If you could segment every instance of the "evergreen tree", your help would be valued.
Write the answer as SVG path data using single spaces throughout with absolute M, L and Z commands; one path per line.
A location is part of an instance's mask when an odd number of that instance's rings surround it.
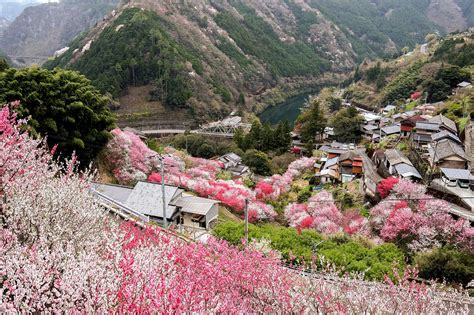
M 310 108 L 300 116 L 299 120 L 302 124 L 301 135 L 303 142 L 308 142 L 313 141 L 314 143 L 316 137 L 322 135 L 327 124 L 327 120 L 324 115 L 320 107 L 320 104 L 318 100 L 315 99 L 311 101 Z
M 114 119 L 108 108 L 110 100 L 101 94 L 92 86 L 91 82 L 78 72 L 64 70 L 57 68 L 51 71 L 35 67 L 19 69 L 10 68 L 0 72 L 0 102 L 5 103 L 19 100 L 21 104 L 18 110 L 21 117 L 31 116 L 29 123 L 31 133 L 47 136 L 48 143 L 51 147 L 58 143 L 58 152 L 65 156 L 70 156 L 74 150 L 83 164 L 88 164 L 104 146 L 110 137 L 109 131 L 114 127 Z
M 363 117 L 359 115 L 358 111 L 354 107 L 350 107 L 341 110 L 335 115 L 331 121 L 331 124 L 334 129 L 334 132 L 336 140 L 342 142 L 352 142 L 356 143 L 360 140 L 361 134 L 360 127 L 363 122 Z

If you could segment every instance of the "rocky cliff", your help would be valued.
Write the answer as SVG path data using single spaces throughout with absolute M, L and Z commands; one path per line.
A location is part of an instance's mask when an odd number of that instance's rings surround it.
M 66 46 L 78 34 L 92 27 L 108 13 L 113 9 L 115 5 L 113 1 L 90 1 L 67 1 L 59 3 L 55 3 L 43 4 L 26 8 L 10 25 L 5 28 L 0 39 L 0 49 L 10 56 L 13 62 L 20 66 L 29 65 L 35 63 L 42 63 L 56 51 Z

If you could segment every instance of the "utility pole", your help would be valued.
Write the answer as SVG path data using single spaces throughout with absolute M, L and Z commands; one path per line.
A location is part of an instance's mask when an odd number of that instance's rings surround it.
M 244 211 L 245 221 L 244 229 L 245 239 L 245 246 L 248 246 L 249 239 L 248 238 L 248 209 L 249 201 L 246 197 L 245 202 L 245 207 Z
M 166 229 L 167 229 L 167 221 L 166 208 L 167 208 L 165 192 L 165 180 L 164 175 L 165 177 L 164 166 L 164 160 L 162 156 L 160 156 L 160 160 L 161 164 L 160 166 L 161 170 L 161 184 L 162 192 L 163 220 L 163 228 Z

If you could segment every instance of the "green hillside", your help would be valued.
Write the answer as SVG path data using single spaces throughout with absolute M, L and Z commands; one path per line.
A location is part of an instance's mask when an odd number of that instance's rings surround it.
M 147 2 L 131 0 L 117 10 L 116 14 L 107 17 L 94 28 L 75 38 L 64 55 L 47 62 L 44 66 L 50 69 L 58 66 L 83 72 L 103 93 L 109 93 L 122 104 L 126 96 L 132 94 L 126 101 L 141 104 L 146 110 L 138 114 L 152 117 L 157 106 L 164 106 L 169 112 L 177 109 L 187 111 L 194 119 L 206 120 L 223 116 L 234 110 L 249 112 L 261 111 L 268 104 L 281 101 L 290 96 L 315 91 L 322 85 L 340 83 L 356 65 L 366 59 L 387 58 L 401 55 L 401 51 L 423 44 L 428 33 L 445 33 L 443 27 L 434 24 L 427 15 L 431 0 L 331 0 L 254 2 L 246 0 L 216 1 L 196 1 L 192 7 L 186 2 Z M 393 71 L 385 69 L 373 80 L 378 90 L 390 79 L 394 79 Z M 383 102 L 406 92 L 395 89 Z M 407 82 L 407 91 L 420 82 Z M 469 12 L 469 6 L 459 4 L 464 13 Z M 126 115 L 135 114 L 132 109 Z
M 185 62 L 191 62 L 194 70 L 198 73 L 202 73 L 202 66 L 198 57 L 191 51 L 176 43 L 162 27 L 163 23 L 159 16 L 155 13 L 150 11 L 143 11 L 137 8 L 125 10 L 115 22 L 105 29 L 83 57 L 71 65 L 72 69 L 79 70 L 94 82 L 101 92 L 109 92 L 115 97 L 119 96 L 123 89 L 130 85 L 134 86 L 155 83 L 160 89 L 159 99 L 170 105 L 182 106 L 190 96 L 190 89 L 185 79 Z M 76 40 L 68 53 L 47 63 L 45 67 L 52 68 L 57 66 L 64 67 L 71 56 L 72 51 L 79 47 L 80 40 Z
M 404 104 L 411 94 L 417 91 L 421 91 L 428 102 L 436 102 L 446 100 L 454 87 L 462 81 L 471 81 L 474 70 L 474 32 L 466 32 L 452 35 L 430 43 L 427 47 L 427 52 L 423 54 L 419 48 L 408 54 L 392 60 L 380 60 L 370 63 L 364 63 L 355 73 L 355 81 L 346 91 L 346 96 L 353 101 L 374 107 L 384 106 L 388 103 Z
M 415 44 L 423 42 L 425 35 L 436 29 L 435 25 L 429 20 L 425 12 L 431 0 L 419 0 L 415 1 L 407 0 L 360 0 L 356 1 L 348 0 L 314 0 L 310 2 L 311 6 L 318 9 L 340 27 L 348 37 L 360 59 L 362 59 L 367 56 L 379 56 L 387 53 L 387 46 L 391 40 L 399 49 L 405 46 L 414 47 Z

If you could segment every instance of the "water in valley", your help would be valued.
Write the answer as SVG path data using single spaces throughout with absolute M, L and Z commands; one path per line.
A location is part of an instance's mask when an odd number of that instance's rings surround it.
M 300 113 L 302 108 L 308 99 L 310 95 L 316 93 L 304 93 L 288 98 L 285 102 L 269 107 L 262 112 L 259 116 L 262 123 L 278 124 L 281 121 L 287 120 L 292 127 Z

